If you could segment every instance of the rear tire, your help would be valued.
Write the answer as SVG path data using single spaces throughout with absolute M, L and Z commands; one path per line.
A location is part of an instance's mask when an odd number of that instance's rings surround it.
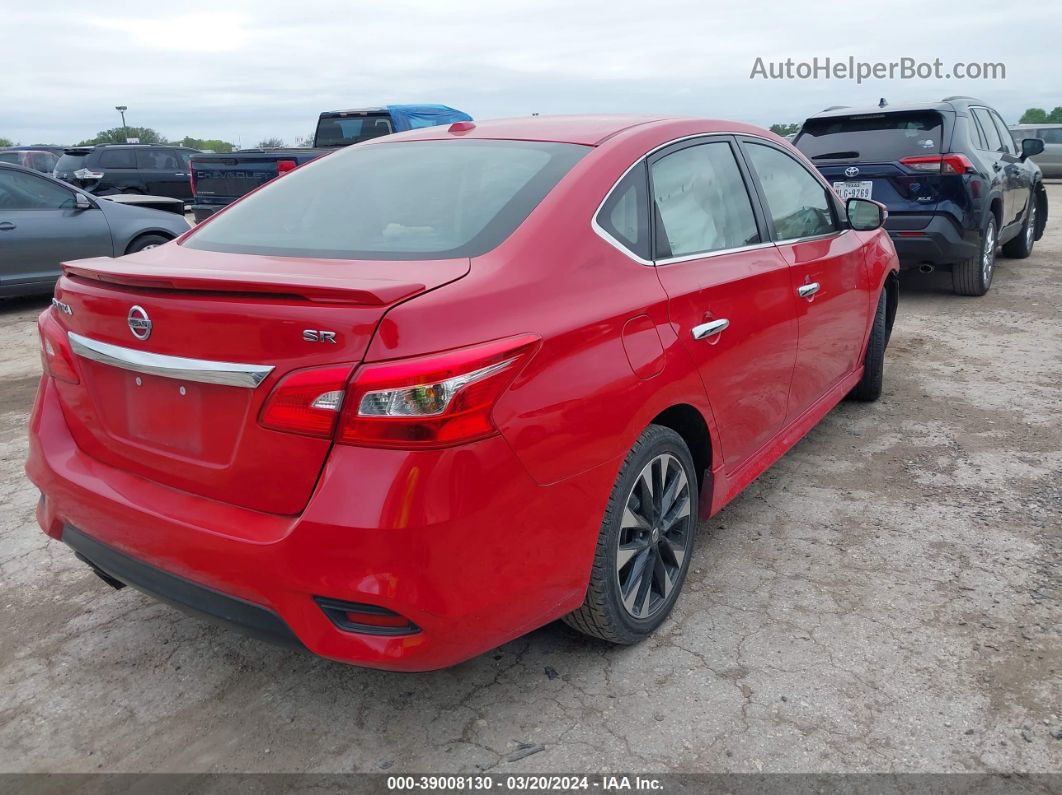
M 1038 205 L 1039 199 L 1038 194 L 1035 190 L 1030 193 L 1028 214 L 1026 220 L 1019 235 L 1002 246 L 1002 254 L 1008 258 L 1021 259 L 1028 258 L 1031 254 L 1035 243 L 1036 231 L 1036 220 L 1038 216 Z
M 125 253 L 129 254 L 153 248 L 168 242 L 172 239 L 161 234 L 144 234 L 134 239 L 127 248 Z
M 880 295 L 872 325 L 864 362 L 864 372 L 862 378 L 848 394 L 849 399 L 865 402 L 872 402 L 878 400 L 883 391 L 883 376 L 884 356 L 888 340 L 887 312 L 888 308 L 887 290 L 883 288 Z
M 620 470 L 605 510 L 584 604 L 561 620 L 580 632 L 618 644 L 630 645 L 642 641 L 664 622 L 680 594 L 691 558 L 697 523 L 698 488 L 694 464 L 688 448 L 681 436 L 670 428 L 651 424 L 635 443 Z
M 953 289 L 956 294 L 967 296 L 984 296 L 990 288 L 994 272 L 997 238 L 997 229 L 995 216 L 991 213 L 980 238 L 979 254 L 954 264 L 952 271 Z

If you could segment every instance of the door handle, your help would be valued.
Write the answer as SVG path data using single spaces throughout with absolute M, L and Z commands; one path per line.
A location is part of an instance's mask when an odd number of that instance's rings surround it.
M 694 339 L 700 340 L 720 333 L 729 326 L 729 320 L 724 318 L 715 320 L 693 327 L 691 332 Z
M 6 222 L 0 222 L 0 231 L 10 231 L 15 229 L 16 225 L 10 222 L 4 221 Z
M 799 286 L 797 290 L 798 294 L 801 298 L 809 298 L 817 293 L 821 289 L 821 285 L 816 282 L 811 283 Z

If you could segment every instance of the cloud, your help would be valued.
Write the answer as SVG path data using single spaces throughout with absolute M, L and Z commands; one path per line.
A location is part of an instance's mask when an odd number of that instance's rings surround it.
M 680 0 L 584 2 L 569 0 L 392 0 L 386 3 L 271 0 L 181 3 L 179 9 L 121 0 L 91 6 L 43 0 L 6 9 L 0 36 L 0 73 L 5 74 L 0 135 L 26 142 L 73 142 L 120 123 L 114 105 L 127 104 L 129 124 L 155 127 L 168 136 L 222 137 L 249 145 L 274 134 L 291 142 L 311 131 L 321 110 L 398 102 L 444 102 L 483 118 L 538 113 L 619 111 L 723 117 L 763 124 L 794 121 L 831 104 L 867 105 L 885 95 L 890 101 L 934 99 L 953 93 L 975 94 L 996 105 L 1012 121 L 1027 107 L 1062 105 L 1057 83 L 1062 22 L 1049 4 L 1016 12 L 993 1 L 891 0 L 887 7 L 745 0 L 741 3 Z M 907 56 L 923 60 L 1005 62 L 1008 79 L 972 81 L 768 81 L 748 79 L 755 59 L 848 58 L 884 62 Z

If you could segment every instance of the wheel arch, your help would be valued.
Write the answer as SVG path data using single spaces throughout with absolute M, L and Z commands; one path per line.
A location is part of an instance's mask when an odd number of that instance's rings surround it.
M 883 287 L 887 301 L 886 308 L 886 340 L 890 338 L 898 308 L 899 298 L 899 279 L 895 271 L 890 271 L 887 275 Z
M 155 236 L 164 237 L 168 243 L 177 237 L 171 232 L 164 229 L 147 229 L 140 230 L 126 241 L 121 254 L 127 254 L 137 241 L 148 236 Z
M 692 405 L 685 403 L 673 405 L 657 414 L 649 423 L 670 428 L 681 436 L 689 449 L 695 465 L 702 502 L 706 493 L 710 496 L 712 483 L 711 473 L 713 460 L 713 448 L 709 427 L 701 411 Z

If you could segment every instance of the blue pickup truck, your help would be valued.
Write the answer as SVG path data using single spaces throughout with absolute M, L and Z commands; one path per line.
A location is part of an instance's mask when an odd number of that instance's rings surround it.
M 419 128 L 472 120 L 468 114 L 446 105 L 390 105 L 379 107 L 323 112 L 319 117 L 312 148 L 252 149 L 223 154 L 196 154 L 191 158 L 190 171 L 193 197 L 192 210 L 197 223 L 259 186 L 303 164 L 337 149 L 388 134 Z

